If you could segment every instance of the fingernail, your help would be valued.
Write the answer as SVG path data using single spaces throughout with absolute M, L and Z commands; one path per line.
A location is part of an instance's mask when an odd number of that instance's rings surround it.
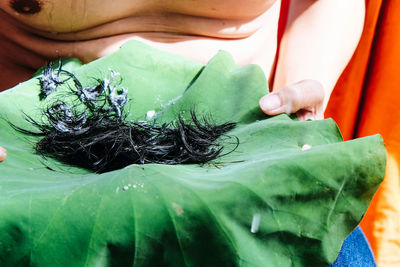
M 7 154 L 7 150 L 2 147 L 0 147 L 0 162 L 4 160 L 5 159 Z
M 267 111 L 272 111 L 280 107 L 281 105 L 281 101 L 279 96 L 277 95 L 272 93 L 263 97 L 260 102 L 260 106 L 262 110 Z

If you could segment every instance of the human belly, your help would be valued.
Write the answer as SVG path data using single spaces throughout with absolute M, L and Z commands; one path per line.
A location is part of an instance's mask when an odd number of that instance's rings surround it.
M 31 27 L 10 16 L 3 10 L 0 15 L 5 22 L 0 25 L 3 41 L 14 44 L 25 51 L 31 52 L 35 60 L 27 60 L 19 59 L 19 65 L 25 62 L 31 68 L 38 68 L 48 60 L 69 57 L 77 57 L 85 63 L 114 52 L 125 42 L 129 40 L 138 40 L 157 48 L 181 55 L 205 63 L 220 50 L 225 50 L 231 53 L 237 64 L 259 64 L 268 76 L 275 58 L 277 43 L 277 23 L 279 15 L 279 0 L 266 11 L 255 18 L 245 19 L 218 19 L 163 12 L 159 14 L 155 13 L 144 16 L 134 16 L 117 20 L 90 28 L 72 32 L 51 32 Z M 11 52 L 3 50 L 2 54 Z

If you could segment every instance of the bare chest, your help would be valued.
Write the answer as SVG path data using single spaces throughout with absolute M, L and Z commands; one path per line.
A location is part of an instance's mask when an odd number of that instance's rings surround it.
M 167 14 L 175 14 L 213 19 L 242 20 L 250 19 L 258 16 L 268 10 L 277 0 L 169 0 L 117 0 L 113 1 L 107 0 L 5 0 L 0 2 L 0 8 L 10 15 L 27 25 L 38 30 L 56 32 L 70 32 L 79 31 L 117 20 L 134 17 L 142 17 L 151 16 L 155 17 Z

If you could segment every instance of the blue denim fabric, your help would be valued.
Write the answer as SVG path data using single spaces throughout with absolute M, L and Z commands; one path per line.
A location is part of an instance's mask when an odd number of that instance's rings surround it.
M 331 267 L 344 267 L 348 266 L 355 267 L 375 267 L 376 263 L 370 246 L 364 234 L 359 226 L 345 239 L 337 258 Z

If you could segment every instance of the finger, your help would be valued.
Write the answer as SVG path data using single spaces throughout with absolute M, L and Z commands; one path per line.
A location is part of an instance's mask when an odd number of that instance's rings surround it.
M 305 80 L 300 82 L 287 86 L 261 98 L 259 104 L 260 108 L 267 114 L 272 115 L 283 113 L 294 113 L 302 109 L 308 109 L 312 107 L 319 107 L 323 105 L 324 95 L 324 91 L 323 87 L 319 82 L 312 80 Z
M 7 154 L 7 150 L 0 146 L 0 162 L 4 161 L 4 158 L 5 160 Z
M 298 118 L 300 121 L 313 120 L 323 120 L 324 118 L 324 114 L 323 109 L 320 105 L 320 107 L 313 107 L 309 109 L 302 109 L 296 112 L 296 114 Z
M 301 110 L 297 112 L 296 111 L 297 118 L 301 121 L 312 120 L 316 120 L 317 118 L 316 119 L 316 114 L 314 112 L 310 111 L 308 111 L 303 109 Z

